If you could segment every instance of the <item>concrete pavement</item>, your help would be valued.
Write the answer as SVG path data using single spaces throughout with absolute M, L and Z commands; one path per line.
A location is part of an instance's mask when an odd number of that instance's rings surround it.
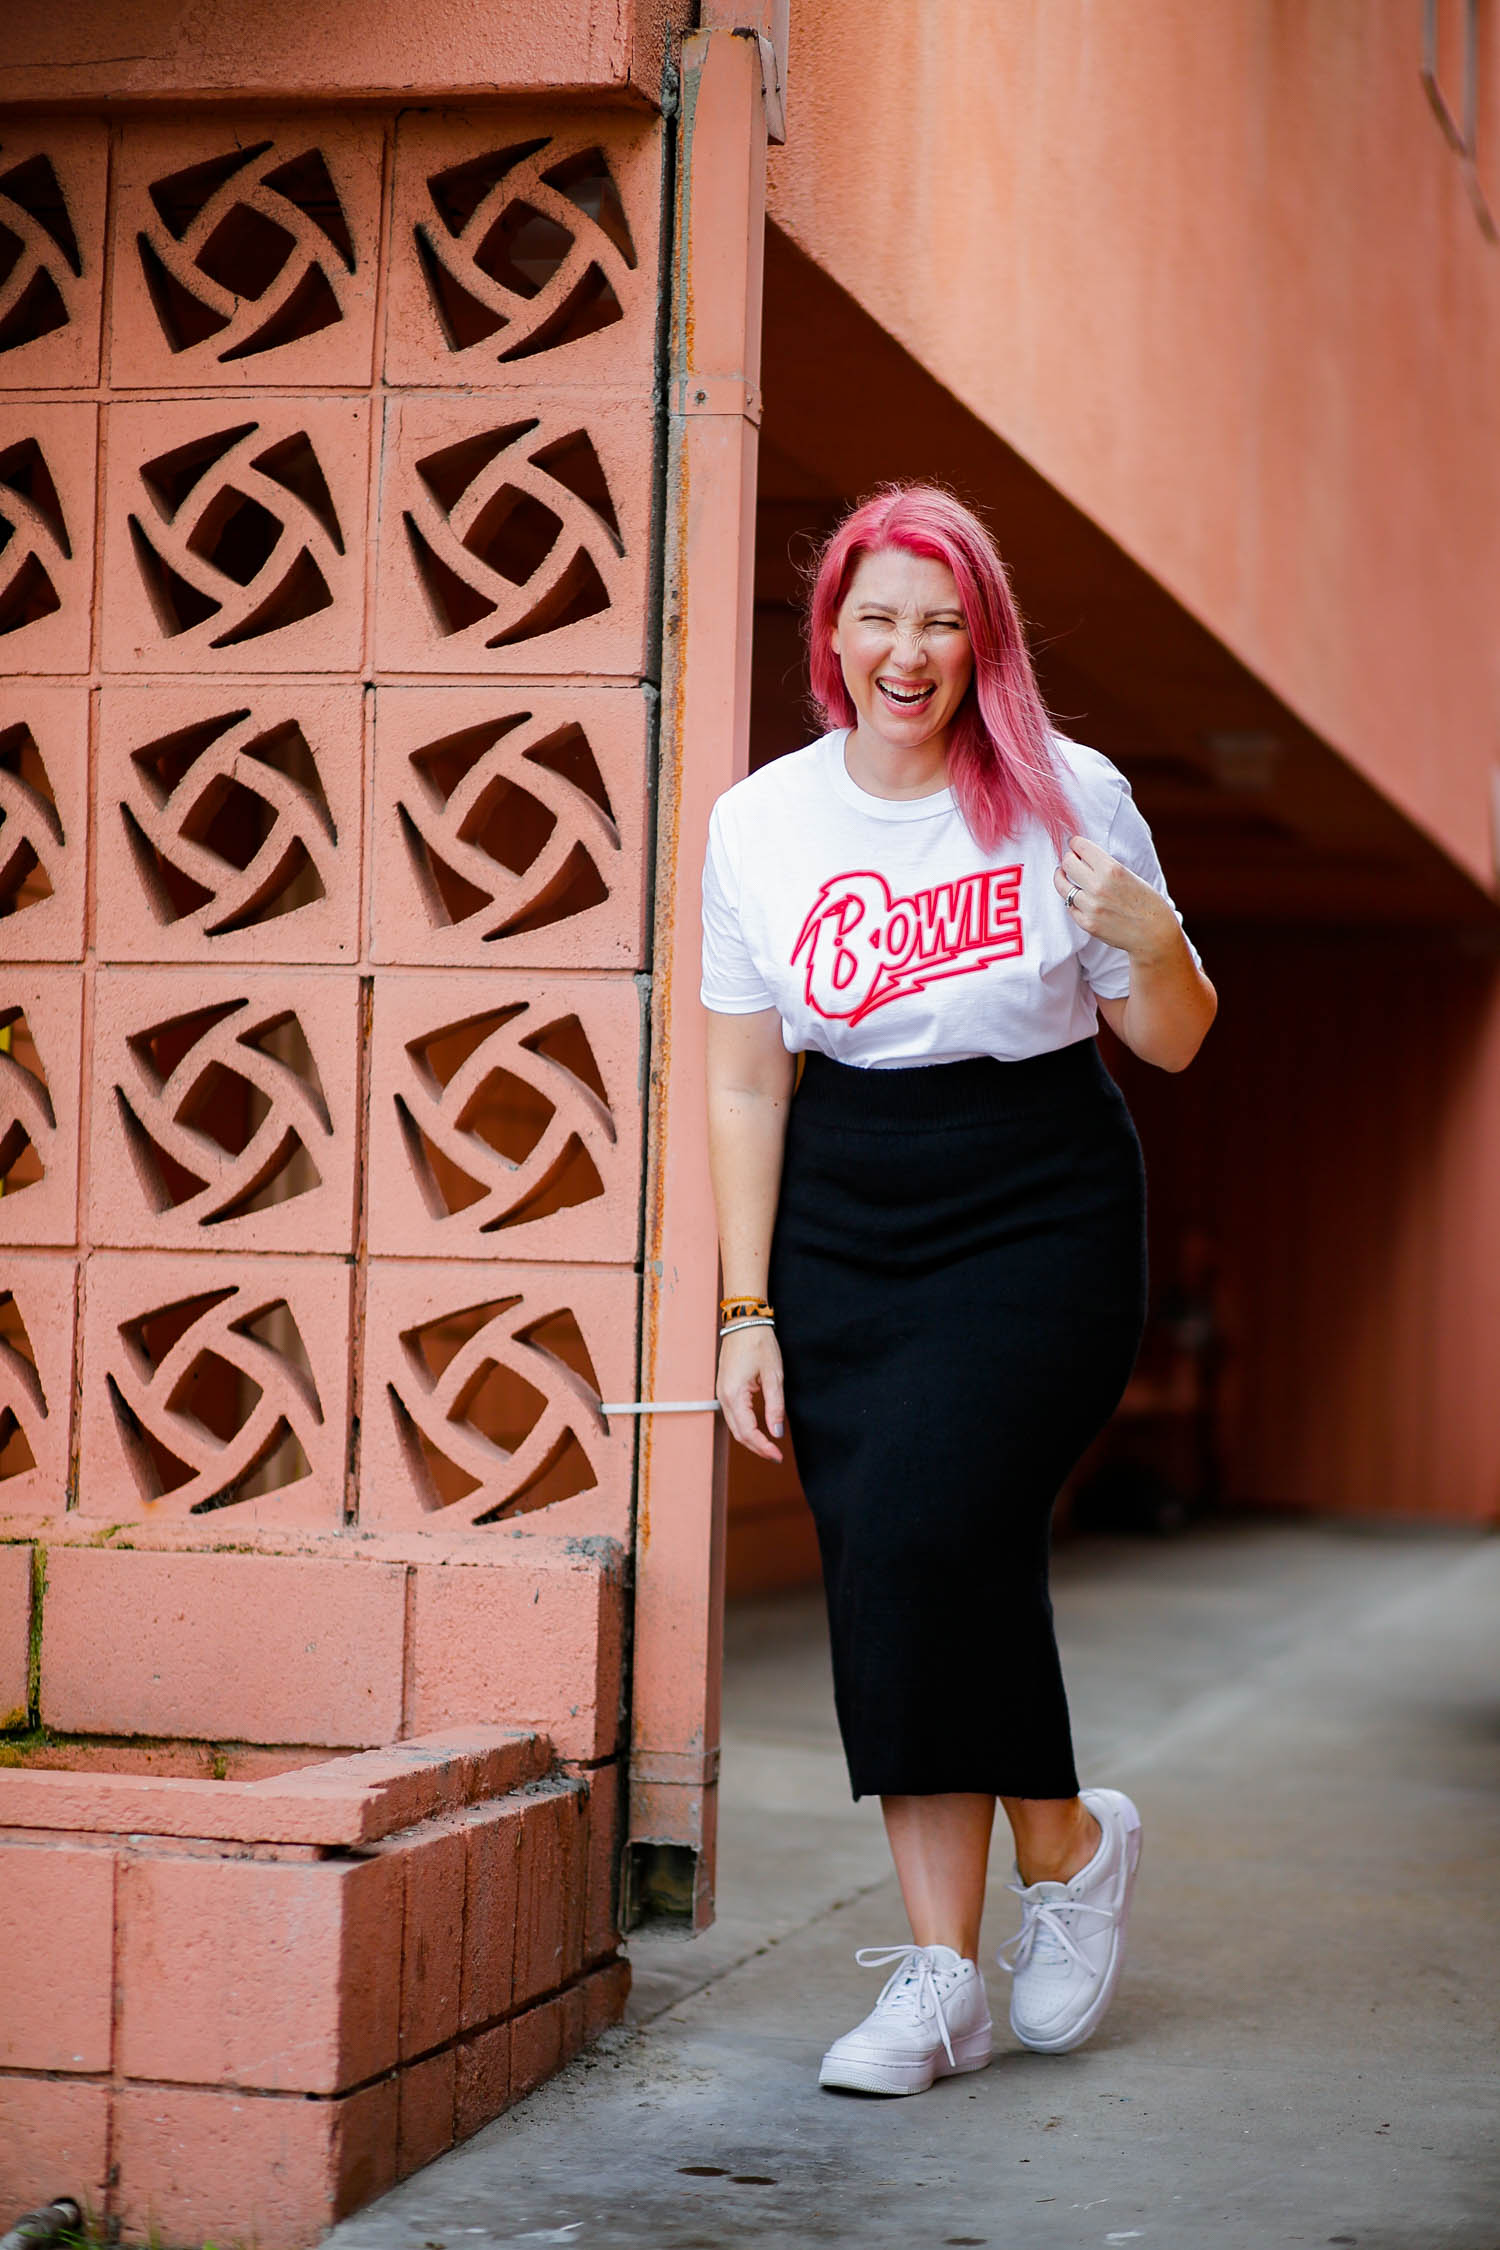
M 1201 1528 L 1174 1542 L 1077 1542 L 1058 1556 L 1057 1607 L 1084 1778 L 1126 1785 L 1142 1805 L 1147 1839 L 1126 1980 L 1094 2044 L 1069 2057 L 1028 2056 L 1004 2031 L 1005 1977 L 988 1971 L 1002 2046 L 991 2069 L 902 2102 L 820 2094 L 814 2080 L 822 2045 L 866 2010 L 879 1979 L 853 1966 L 853 1949 L 905 1933 L 874 1806 L 851 1806 L 834 1732 L 820 1606 L 802 1596 L 740 1608 L 728 1634 L 719 1924 L 701 1939 L 639 1933 L 631 2024 L 525 2104 L 335 2232 L 337 2250 L 479 2250 L 519 2243 L 710 2250 L 737 2244 L 988 2245 L 993 2250 L 1261 2250 L 1261 2245 L 1358 2245 L 1360 2250 L 1500 2250 L 1500 1941 L 1500 1541 L 1256 1523 Z M 985 1940 L 989 1954 L 1015 1924 L 998 1851 Z

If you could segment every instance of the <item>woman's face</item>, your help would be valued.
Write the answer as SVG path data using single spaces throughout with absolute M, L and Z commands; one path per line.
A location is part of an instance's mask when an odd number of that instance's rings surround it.
M 858 564 L 833 629 L 832 640 L 863 733 L 873 734 L 893 749 L 945 746 L 948 730 L 973 676 L 973 654 L 954 575 L 945 563 L 897 548 L 865 554 Z

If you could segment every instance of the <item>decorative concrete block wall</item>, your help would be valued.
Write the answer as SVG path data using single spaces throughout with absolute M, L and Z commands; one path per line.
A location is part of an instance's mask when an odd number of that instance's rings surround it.
M 73 2187 L 136 2238 L 298 2241 L 493 2115 L 620 2009 L 615 1908 L 624 1610 L 636 1429 L 600 1409 L 638 1391 L 655 504 L 659 451 L 660 119 L 536 104 L 398 113 L 366 107 L 0 119 L 0 777 L 0 1710 L 17 1770 L 0 1770 L 8 1910 L 37 1890 L 73 1932 L 65 2009 L 0 1995 L 0 2208 Z M 298 1762 L 345 1812 L 362 1787 L 356 1755 L 475 1725 L 525 1730 L 535 1771 L 362 1835 L 296 1831 L 282 1798 L 230 1799 L 254 1758 Z

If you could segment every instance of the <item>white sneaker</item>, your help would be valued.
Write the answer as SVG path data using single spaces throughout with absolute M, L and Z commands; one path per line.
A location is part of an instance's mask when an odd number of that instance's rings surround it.
M 1141 1817 L 1129 1797 L 1111 1788 L 1081 1791 L 1081 1800 L 1099 1822 L 1102 1837 L 1093 1859 L 1066 1883 L 1045 1880 L 1027 1887 L 1012 1883 L 1022 1902 L 1022 1929 L 999 1954 L 1000 1965 L 1013 1974 L 1010 2026 L 1024 2045 L 1039 2052 L 1062 2053 L 1083 2044 L 1097 2028 L 1111 2003 L 1122 1967 L 1127 1919 L 1141 1847 Z
M 822 2059 L 819 2086 L 871 2093 L 902 2095 L 926 2091 L 936 2078 L 985 2068 L 992 2055 L 992 2026 L 983 1979 L 977 1966 L 946 1946 L 903 1945 L 859 1950 L 855 1959 L 864 1968 L 896 1964 L 871 2013 L 858 2026 L 835 2041 Z

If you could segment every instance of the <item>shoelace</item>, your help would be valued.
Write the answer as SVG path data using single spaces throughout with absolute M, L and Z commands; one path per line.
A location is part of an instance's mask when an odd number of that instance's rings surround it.
M 1087 1971 L 1089 1963 L 1060 1918 L 1062 1914 L 1090 1913 L 1112 1919 L 1113 1909 L 1074 1899 L 1057 1900 L 1030 1898 L 1027 1887 L 1015 1881 L 1006 1886 L 1022 1899 L 1023 1918 L 1021 1930 L 997 1954 L 998 1966 L 1013 1975 L 1025 1968 L 1040 1946 L 1044 1957 L 1048 1950 Z
M 894 1967 L 876 2002 L 877 2009 L 895 1998 L 904 1985 L 911 1984 L 914 1988 L 911 1998 L 919 2017 L 931 2013 L 935 2018 L 945 2053 L 950 2064 L 956 2060 L 947 2026 L 941 1994 L 934 1973 L 930 1949 L 909 1942 L 890 1946 L 858 1949 L 855 1956 L 858 1966 L 875 1968 L 894 1963 Z

